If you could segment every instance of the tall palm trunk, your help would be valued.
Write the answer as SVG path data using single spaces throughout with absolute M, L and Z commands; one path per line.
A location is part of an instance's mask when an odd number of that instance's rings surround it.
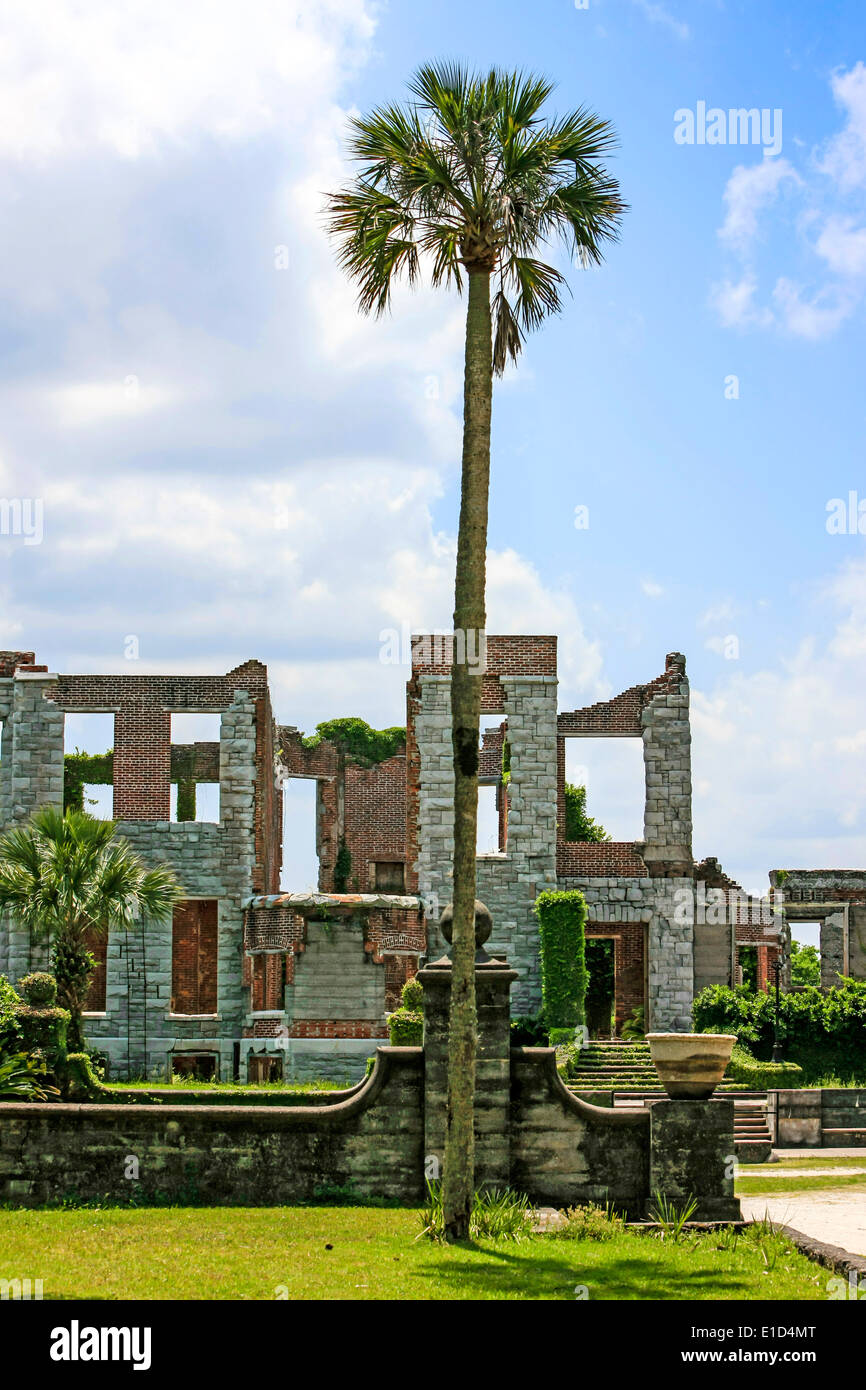
M 485 581 L 490 455 L 490 431 L 493 376 L 489 270 L 470 270 L 465 350 L 464 413 L 461 500 L 455 585 L 454 650 L 451 678 L 452 730 L 455 781 L 454 800 L 453 918 L 447 1121 L 443 1182 L 444 1223 L 448 1240 L 467 1239 L 474 1183 L 474 1113 L 476 1032 L 474 905 L 475 901 L 479 743 L 482 677 L 479 665 L 485 626 Z

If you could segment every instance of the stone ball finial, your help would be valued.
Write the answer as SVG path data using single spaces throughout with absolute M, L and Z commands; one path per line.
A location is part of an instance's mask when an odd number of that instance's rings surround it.
M 481 901 L 476 898 L 475 903 L 475 939 L 476 949 L 480 950 L 491 935 L 493 925 L 491 913 Z M 441 914 L 439 925 L 443 935 L 448 944 L 452 945 L 453 904 L 449 904 Z

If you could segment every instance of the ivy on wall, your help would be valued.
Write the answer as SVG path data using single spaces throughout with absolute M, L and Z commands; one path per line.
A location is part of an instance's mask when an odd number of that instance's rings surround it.
M 534 910 L 539 922 L 539 930 L 543 1018 L 548 1029 L 572 1028 L 584 1022 L 587 975 L 585 956 L 585 925 L 587 910 L 583 894 L 578 890 L 544 892 L 536 899 Z
M 84 799 L 84 785 L 113 785 L 113 749 L 101 754 L 89 754 L 76 748 L 74 752 L 65 754 L 64 759 L 64 810 L 85 810 Z

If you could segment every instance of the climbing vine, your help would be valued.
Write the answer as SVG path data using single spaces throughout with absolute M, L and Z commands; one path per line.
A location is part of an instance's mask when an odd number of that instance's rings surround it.
M 543 1019 L 548 1029 L 571 1029 L 584 1022 L 587 971 L 585 957 L 585 925 L 587 910 L 583 894 L 578 890 L 556 892 L 544 892 L 536 899 L 534 910 L 539 922 Z

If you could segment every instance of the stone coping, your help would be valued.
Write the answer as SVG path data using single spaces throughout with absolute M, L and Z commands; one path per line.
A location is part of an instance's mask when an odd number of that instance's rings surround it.
M 143 1101 L 137 1103 L 54 1103 L 46 1102 L 0 1103 L 0 1130 L 4 1119 L 18 1120 L 49 1119 L 53 1116 L 77 1115 L 86 1118 L 109 1120 L 137 1119 L 145 1114 L 156 1123 L 207 1118 L 227 1126 L 252 1125 L 264 1128 L 325 1127 L 354 1119 L 367 1110 L 399 1070 L 421 1068 L 423 1055 L 422 1048 L 389 1048 L 377 1049 L 375 1066 L 371 1074 L 355 1087 L 337 1094 L 340 1098 L 332 1104 L 301 1106 L 256 1105 L 250 1104 L 156 1104 Z
M 386 909 L 391 908 L 421 909 L 422 899 L 414 895 L 390 895 L 378 893 L 336 894 L 313 892 L 289 893 L 258 895 L 244 900 L 242 904 L 243 908 L 264 908 L 283 907 L 299 909 L 313 909 L 321 907 Z

